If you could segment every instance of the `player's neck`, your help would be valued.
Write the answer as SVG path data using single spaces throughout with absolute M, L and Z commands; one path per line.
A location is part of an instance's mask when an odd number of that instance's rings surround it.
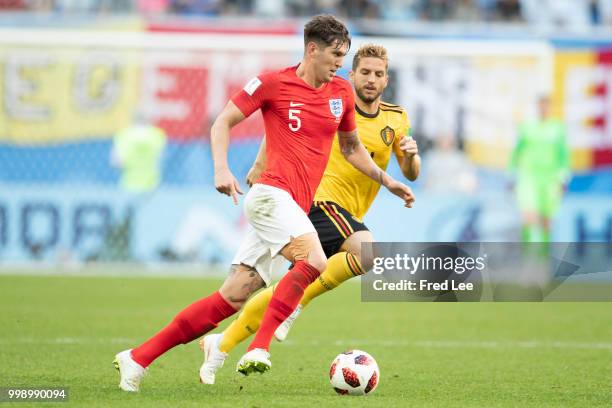
M 301 79 L 305 82 L 310 86 L 314 88 L 319 88 L 325 83 L 322 81 L 317 81 L 315 73 L 312 64 L 307 64 L 303 59 L 296 70 L 296 76 Z
M 374 115 L 378 113 L 380 104 L 380 98 L 375 99 L 373 102 L 369 103 L 365 102 L 356 95 L 355 102 L 357 106 L 361 111 L 365 113 Z

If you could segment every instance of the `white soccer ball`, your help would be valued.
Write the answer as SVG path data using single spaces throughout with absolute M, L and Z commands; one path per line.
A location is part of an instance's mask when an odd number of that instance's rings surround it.
M 380 379 L 380 372 L 377 364 L 374 358 L 366 352 L 359 350 L 349 350 L 337 356 L 331 364 L 329 376 L 331 384 L 337 393 L 343 395 L 347 394 L 352 395 L 367 395 L 373 392 L 376 388 Z

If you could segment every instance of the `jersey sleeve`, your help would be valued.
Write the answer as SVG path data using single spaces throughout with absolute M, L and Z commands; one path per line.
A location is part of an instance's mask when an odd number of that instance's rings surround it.
M 276 80 L 277 76 L 272 74 L 265 74 L 253 78 L 239 91 L 231 97 L 231 100 L 246 117 L 250 116 L 254 112 L 264 106 L 266 102 L 274 92 L 277 82 Z
M 402 138 L 406 136 L 407 137 L 412 137 L 412 133 L 409 120 L 406 112 L 404 110 L 401 115 L 401 121 L 400 128 L 397 135 L 394 140 L 393 147 L 394 154 L 399 158 L 404 157 L 404 153 L 400 148 L 400 143 Z
M 338 131 L 346 132 L 350 132 L 356 130 L 355 111 L 355 104 L 354 95 L 352 89 L 348 89 L 346 93 L 345 101 L 346 105 L 341 121 L 338 128 Z M 350 88 L 350 84 L 349 86 L 347 82 L 347 88 Z

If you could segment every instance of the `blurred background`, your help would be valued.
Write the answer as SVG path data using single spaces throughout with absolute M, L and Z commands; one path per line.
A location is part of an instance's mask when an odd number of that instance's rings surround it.
M 240 208 L 214 190 L 209 141 L 210 124 L 231 95 L 258 73 L 294 64 L 301 60 L 303 23 L 315 13 L 333 13 L 348 23 L 353 37 L 352 51 L 368 41 L 387 46 L 390 56 L 390 82 L 383 99 L 406 107 L 423 159 L 423 173 L 412 186 L 418 199 L 413 209 L 405 209 L 384 190 L 364 220 L 379 241 L 520 241 L 525 217 L 514 195 L 519 175 L 510 165 L 522 124 L 538 118 L 538 102 L 544 95 L 550 98 L 551 113 L 564 127 L 569 166 L 558 186 L 565 192 L 551 218 L 550 240 L 566 242 L 612 240 L 612 0 L 322 0 L 311 2 L 299 0 L 0 0 L 0 271 L 21 268 L 79 270 L 83 265 L 138 264 L 160 271 L 172 266 L 227 266 L 247 227 Z M 259 112 L 234 129 L 230 151 L 230 167 L 241 182 L 254 160 L 263 131 Z M 393 158 L 389 170 L 396 178 L 402 176 Z M 350 53 L 340 74 L 346 77 L 352 57 Z

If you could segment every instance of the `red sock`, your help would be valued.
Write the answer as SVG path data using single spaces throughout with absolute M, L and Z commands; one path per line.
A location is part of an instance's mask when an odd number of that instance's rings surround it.
M 193 303 L 178 313 L 170 324 L 144 343 L 138 347 L 133 349 L 131 353 L 133 359 L 143 367 L 149 366 L 154 360 L 167 351 L 179 344 L 185 344 L 197 338 L 203 334 L 217 327 L 217 324 L 237 312 L 217 291 L 208 297 L 199 300 Z
M 320 272 L 311 265 L 304 261 L 297 261 L 294 266 L 279 282 L 275 290 L 263 317 L 261 325 L 247 351 L 257 348 L 268 350 L 273 334 L 278 327 L 293 311 L 297 306 L 303 295 L 305 288 L 319 276 Z

